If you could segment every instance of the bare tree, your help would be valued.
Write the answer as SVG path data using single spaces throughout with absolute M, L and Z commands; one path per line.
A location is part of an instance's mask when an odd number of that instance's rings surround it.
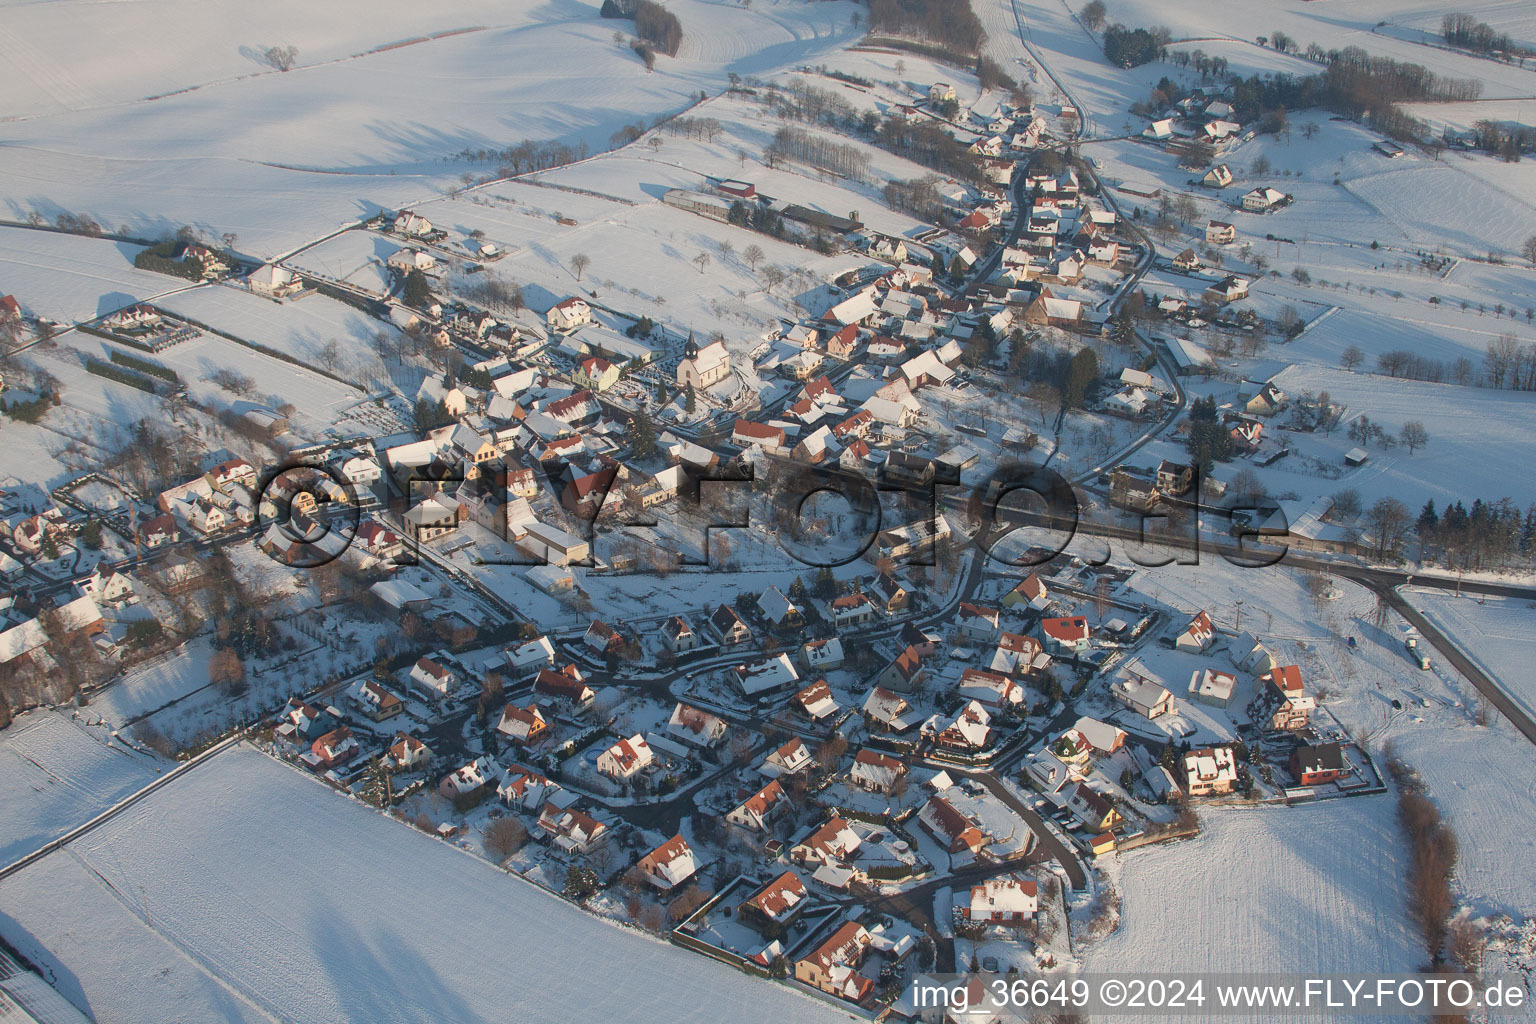
M 1530 262 L 1533 267 L 1536 267 L 1536 235 L 1533 235 L 1526 239 L 1521 248 L 1521 255 Z
M 263 55 L 263 59 L 272 67 L 282 72 L 287 72 L 295 66 L 299 52 L 295 46 L 274 46 L 267 49 Z
M 492 854 L 499 863 L 523 847 L 530 837 L 527 828 L 516 817 L 506 816 L 491 822 L 484 832 L 483 845 L 487 852 Z
M 1395 498 L 1381 498 L 1366 511 L 1366 523 L 1369 531 L 1376 536 L 1378 557 L 1383 557 L 1398 548 L 1405 536 L 1412 518 L 1407 506 Z
M 774 289 L 784 282 L 786 276 L 783 270 L 775 265 L 770 265 L 764 268 L 764 278 L 767 292 L 772 293 Z
M 711 261 L 709 254 L 701 251 L 692 261 L 694 265 L 698 266 L 701 276 Z
M 1363 362 L 1364 353 L 1359 346 L 1351 344 L 1340 353 L 1340 365 L 1347 370 L 1354 370 Z
M 722 260 L 728 260 L 734 252 L 734 247 L 728 239 L 720 241 L 718 249 Z
M 1099 31 L 1103 26 L 1106 19 L 1106 7 L 1102 0 L 1091 0 L 1080 10 L 1080 18 L 1084 25 L 1091 31 Z
M 1408 421 L 1403 424 L 1400 434 L 1400 441 L 1408 450 L 1411 456 L 1416 448 L 1427 446 L 1429 438 L 1427 430 L 1421 421 Z
M 577 253 L 570 258 L 570 268 L 576 275 L 578 282 L 580 281 L 584 272 L 590 265 L 590 258 L 584 253 Z
M 245 685 L 245 668 L 238 654 L 231 648 L 224 648 L 214 652 L 208 663 L 209 681 L 231 695 L 242 693 Z

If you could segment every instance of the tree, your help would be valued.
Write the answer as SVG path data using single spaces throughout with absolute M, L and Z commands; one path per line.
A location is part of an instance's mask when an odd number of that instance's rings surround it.
M 1074 355 L 1070 362 L 1063 397 L 1064 404 L 1069 408 L 1081 407 L 1086 397 L 1087 388 L 1099 377 L 1099 367 L 1097 357 L 1091 349 L 1083 348 Z
M 730 257 L 734 252 L 734 245 L 727 239 L 720 241 L 718 246 L 721 258 L 728 261 Z
M 516 817 L 506 816 L 491 822 L 485 830 L 483 838 L 483 847 L 500 863 L 523 847 L 529 839 L 528 829 Z
M 649 416 L 641 411 L 637 411 L 630 418 L 629 440 L 632 454 L 637 458 L 644 459 L 654 454 L 656 446 L 656 432 Z
M 273 46 L 266 50 L 263 56 L 265 62 L 274 68 L 282 72 L 288 72 L 296 63 L 299 51 L 292 45 L 284 47 L 280 46 Z
M 1530 262 L 1533 267 L 1536 267 L 1536 235 L 1533 235 L 1526 239 L 1521 248 L 1521 255 Z
M 1261 154 L 1253 161 L 1250 168 L 1251 172 L 1254 176 L 1260 176 L 1268 174 L 1272 170 L 1272 165 L 1267 155 Z
M 709 253 L 700 251 L 691 262 L 698 267 L 701 275 L 704 273 L 705 269 L 711 261 Z
M 1347 370 L 1354 370 L 1363 362 L 1364 353 L 1359 346 L 1351 344 L 1340 353 L 1340 365 Z
M 1400 441 L 1409 451 L 1410 456 L 1418 448 L 1426 446 L 1429 438 L 1426 428 L 1421 421 L 1408 421 L 1403 424 L 1400 433 Z
M 764 279 L 766 286 L 766 291 L 771 294 L 774 289 L 784 282 L 786 276 L 783 270 L 775 265 L 770 265 L 765 267 L 764 272 Z
M 1359 492 L 1353 488 L 1347 488 L 1335 493 L 1332 497 L 1333 505 L 1331 513 L 1334 518 L 1340 520 L 1351 520 L 1360 514 L 1362 506 Z
M 317 354 L 318 359 L 328 372 L 334 372 L 340 359 L 340 347 L 336 339 L 330 339 L 323 345 Z
M 4 694 L 0 692 L 0 730 L 5 729 L 11 723 L 12 717 L 9 704 Z
M 402 292 L 403 301 L 409 306 L 420 309 L 430 304 L 432 298 L 429 279 L 419 270 L 414 269 L 409 271 L 405 278 Z
M 215 651 L 209 661 L 208 666 L 209 681 L 231 695 L 243 693 L 245 685 L 245 670 L 241 658 L 233 648 L 227 647 Z
M 85 547 L 92 549 L 97 549 L 101 548 L 102 532 L 101 520 L 92 518 L 85 523 L 80 532 L 80 540 Z
M 742 257 L 749 267 L 749 269 L 755 272 L 757 264 L 763 260 L 765 255 L 762 249 L 757 244 L 750 244 L 743 250 Z
M 575 273 L 578 281 L 580 281 L 584 272 L 590 265 L 590 257 L 583 253 L 577 253 L 572 256 L 569 261 L 571 270 Z
M 1375 535 L 1377 542 L 1377 556 L 1383 558 L 1400 547 L 1412 518 L 1408 508 L 1400 501 L 1394 498 L 1381 498 L 1366 511 L 1366 522 L 1368 530 Z
M 685 405 L 684 409 L 686 413 L 693 413 L 696 408 L 696 400 L 694 387 L 691 382 L 686 385 Z
M 1104 26 L 1106 19 L 1106 8 L 1102 0 L 1092 0 L 1080 10 L 1080 18 L 1084 25 L 1091 31 L 1098 31 Z

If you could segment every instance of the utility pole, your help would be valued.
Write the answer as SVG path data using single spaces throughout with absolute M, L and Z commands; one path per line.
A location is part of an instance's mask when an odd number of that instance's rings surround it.
M 1241 626 L 1241 616 L 1243 601 L 1241 598 L 1236 601 L 1236 615 L 1235 630 L 1240 632 Z

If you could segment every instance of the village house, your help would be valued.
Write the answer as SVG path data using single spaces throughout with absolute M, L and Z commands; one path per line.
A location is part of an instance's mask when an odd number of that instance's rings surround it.
M 845 864 L 851 861 L 861 845 L 861 841 L 845 819 L 835 815 L 791 847 L 790 856 L 795 863 L 803 865 Z
M 828 719 L 837 714 L 840 709 L 825 679 L 817 679 L 815 682 L 798 692 L 792 699 L 793 706 L 803 715 L 813 721 L 818 722 Z
M 635 778 L 654 762 L 654 754 L 644 738 L 638 733 L 628 738 L 619 740 L 600 754 L 596 761 L 596 768 L 598 772 L 616 782 L 627 782 Z
M 992 837 L 943 797 L 933 794 L 918 813 L 918 820 L 950 854 L 966 851 L 974 854 L 978 853 L 992 841 Z
M 714 748 L 724 741 L 728 731 L 727 723 L 718 717 L 678 701 L 668 721 L 668 732 L 691 745 L 703 748 Z
M 1196 749 L 1184 755 L 1184 763 L 1186 783 L 1185 790 L 1191 797 L 1230 794 L 1237 783 L 1237 770 L 1232 748 L 1228 746 Z
M 794 971 L 795 979 L 830 995 L 856 1003 L 862 1003 L 870 997 L 874 988 L 874 980 L 857 972 L 872 941 L 867 929 L 856 922 L 850 921 L 843 924 L 824 942 L 804 958 L 795 963 Z
M 996 609 L 983 607 L 967 602 L 961 602 L 954 620 L 956 632 L 967 639 L 989 642 L 997 640 L 1000 630 L 1000 612 Z
M 359 746 L 349 728 L 344 725 L 314 740 L 310 749 L 300 756 L 300 760 L 310 770 L 317 773 L 323 773 L 345 764 L 358 754 Z
M 583 637 L 583 641 L 587 648 L 600 655 L 621 651 L 625 645 L 624 636 L 601 620 L 593 620 Z
M 698 638 L 686 621 L 681 616 L 673 616 L 663 625 L 662 632 L 663 641 L 667 648 L 674 653 L 680 653 L 692 650 L 698 646 Z
M 1235 693 L 1237 682 L 1236 675 L 1211 668 L 1196 669 L 1192 674 L 1188 691 L 1191 699 L 1219 708 L 1225 708 L 1229 706 Z
M 590 706 L 595 698 L 595 693 L 584 681 L 579 669 L 574 665 L 567 665 L 558 671 L 545 667 L 538 671 L 534 685 L 534 693 L 551 699 L 574 712 L 582 710 Z
M 905 609 L 908 605 L 910 596 L 908 590 L 903 586 L 889 573 L 881 572 L 876 577 L 870 589 L 870 596 L 888 614 L 894 614 Z
M 546 802 L 536 822 L 536 826 L 550 837 L 557 847 L 568 852 L 585 854 L 607 839 L 608 827 L 577 808 L 570 806 L 561 806 L 554 802 Z
M 1068 616 L 1064 617 L 1043 618 L 1039 622 L 1039 628 L 1045 646 L 1054 652 L 1076 654 L 1086 651 L 1091 645 L 1091 631 L 1085 616 Z
M 770 586 L 758 596 L 757 603 L 759 610 L 776 629 L 797 629 L 804 625 L 803 615 L 798 607 L 792 602 L 776 587 Z
M 637 864 L 647 881 L 663 892 L 674 890 L 693 877 L 697 873 L 698 864 L 694 854 L 685 838 L 678 834 L 639 860 Z
M 434 698 L 442 698 L 448 695 L 457 682 L 456 675 L 436 660 L 426 657 L 421 657 L 415 662 L 409 677 L 412 684 L 427 696 Z
M 739 905 L 738 915 L 760 924 L 784 926 L 793 921 L 804 908 L 808 893 L 802 880 L 793 870 L 786 870 Z
M 1202 178 L 1201 184 L 1206 187 L 1219 189 L 1228 187 L 1234 183 L 1234 175 L 1230 168 L 1227 164 L 1217 164 L 1209 169 Z
M 1321 744 L 1299 746 L 1293 750 L 1289 759 L 1289 770 L 1299 785 L 1307 786 L 1319 785 L 1334 781 L 1349 773 L 1349 768 L 1343 756 L 1341 745 L 1335 741 Z
M 771 831 L 774 823 L 790 809 L 791 804 L 779 781 L 774 779 L 725 815 L 727 822 L 754 832 L 767 833 Z
M 1236 238 L 1236 229 L 1234 225 L 1223 221 L 1210 220 L 1205 231 L 1205 240 L 1208 245 L 1223 245 L 1233 243 Z
M 922 686 L 928 675 L 925 660 L 915 646 L 909 645 L 897 656 L 877 678 L 876 684 L 886 689 L 907 693 L 913 692 Z
M 361 712 L 376 722 L 381 722 L 397 716 L 404 711 L 404 704 L 399 697 L 385 689 L 377 680 L 368 679 L 361 682 L 354 691 L 353 698 L 355 704 Z
M 395 771 L 406 771 L 428 763 L 432 757 L 432 753 L 425 743 L 400 731 L 386 751 L 384 760 Z
M 1305 693 L 1301 673 L 1298 665 L 1275 666 L 1266 674 L 1260 677 L 1260 682 L 1266 685 L 1265 698 L 1272 707 L 1268 728 L 1279 730 L 1296 731 L 1306 727 L 1316 706 L 1315 699 Z
M 581 361 L 573 376 L 575 383 L 600 394 L 615 384 L 620 380 L 620 368 L 602 357 L 591 356 Z
M 1043 581 L 1038 573 L 1031 573 L 1004 596 L 1001 603 L 1006 608 L 1027 607 L 1042 611 L 1049 602 L 1049 595 Z
M 961 708 L 952 720 L 946 722 L 942 716 L 935 715 L 923 724 L 923 733 L 931 738 L 936 747 L 963 753 L 971 753 L 983 749 L 988 743 L 991 733 L 991 714 L 976 700 L 972 699 Z
M 911 706 L 903 697 L 880 686 L 874 686 L 866 697 L 861 709 L 867 721 L 879 727 L 895 732 L 900 732 L 910 727 L 912 723 L 906 716 L 912 711 Z
M 1014 926 L 1030 922 L 1038 910 L 1037 882 L 1015 875 L 1006 875 L 991 878 L 971 887 L 969 898 L 958 906 L 959 915 L 964 920 L 979 924 Z
M 590 306 L 579 297 L 570 297 L 552 306 L 546 315 L 546 322 L 550 329 L 563 332 L 567 332 L 581 326 L 592 322 Z
M 792 776 L 816 767 L 816 762 L 802 738 L 794 737 L 768 755 L 760 769 L 765 774 L 776 777 Z
M 518 744 L 530 745 L 546 733 L 549 727 L 536 703 L 523 708 L 510 703 L 505 707 L 496 730 Z
M 1245 211 L 1263 213 L 1268 213 L 1284 205 L 1288 200 L 1287 195 L 1269 187 L 1257 187 L 1241 196 L 1241 206 Z
M 751 639 L 752 635 L 751 630 L 735 611 L 726 604 L 720 604 L 711 617 L 711 625 L 723 644 L 728 646 L 742 643 Z
M 1133 661 L 1124 668 L 1111 687 L 1112 696 L 1120 703 L 1130 710 L 1140 714 L 1150 720 L 1172 712 L 1174 708 L 1173 696 L 1154 675 L 1142 668 L 1139 661 Z
M 1183 629 L 1175 638 L 1175 646 L 1179 649 L 1203 652 L 1212 645 L 1215 635 L 1214 627 L 1207 612 L 1203 610 L 1192 617 Z
M 488 786 L 494 786 L 499 778 L 500 770 L 490 758 L 482 756 L 443 777 L 439 783 L 439 793 L 446 799 L 453 801 L 472 798 L 478 795 Z
M 861 749 L 856 755 L 847 775 L 849 783 L 867 791 L 890 794 L 897 781 L 905 777 L 908 770 L 906 765 L 898 759 L 873 750 Z
M 799 675 L 787 654 L 780 654 L 735 666 L 729 670 L 728 676 L 742 694 L 751 697 L 756 697 L 764 693 L 787 686 L 798 681 Z
M 505 806 L 530 810 L 540 809 L 547 801 L 549 797 L 560 790 L 560 786 L 541 774 L 528 767 L 513 763 L 506 767 L 497 788 L 497 797 Z
M 1097 831 L 1107 831 L 1122 823 L 1123 818 L 1103 796 L 1089 787 L 1086 782 L 1079 782 L 1066 801 L 1065 806 L 1086 826 Z
M 830 671 L 842 667 L 845 658 L 841 641 L 835 637 L 805 642 L 797 653 L 797 660 L 802 670 L 809 675 Z
M 834 625 L 839 629 L 869 621 L 875 616 L 875 605 L 866 594 L 860 592 L 839 597 L 832 600 L 829 605 Z
M 1025 699 L 1025 691 L 1023 686 L 1001 673 L 975 668 L 966 668 L 962 673 L 958 688 L 959 695 L 968 700 L 974 700 L 995 711 L 1005 708 L 1021 706 Z
M 1249 281 L 1231 274 L 1218 283 L 1207 287 L 1203 293 L 1204 301 L 1219 305 L 1224 305 L 1247 298 L 1249 294 Z

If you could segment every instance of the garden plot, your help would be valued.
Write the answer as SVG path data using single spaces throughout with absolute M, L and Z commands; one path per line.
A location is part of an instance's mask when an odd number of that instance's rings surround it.
M 61 853 L 0 884 L 6 914 L 0 932 L 28 956 L 73 979 L 77 997 L 102 1022 L 156 1020 L 173 997 L 181 1020 L 225 1020 L 227 1010 L 209 997 L 216 983 L 227 1001 L 301 1024 L 360 1018 L 385 1024 L 431 1020 L 500 1021 L 514 1005 L 521 1021 L 567 1020 L 572 1006 L 583 1006 L 582 1016 L 613 1021 L 713 1021 L 724 1004 L 743 1022 L 840 1020 L 841 1012 L 683 950 L 608 924 L 551 895 L 354 802 L 247 747 L 224 752 Z M 516 972 L 489 970 L 465 949 L 538 950 L 540 984 Z M 314 898 L 277 905 L 273 893 L 306 892 Z
M 296 302 L 280 303 L 232 287 L 217 287 L 194 290 L 169 297 L 162 305 L 167 310 L 287 356 L 301 364 L 375 389 L 390 379 L 371 341 L 377 333 L 398 334 L 397 330 L 348 305 L 316 294 Z M 289 371 L 315 377 L 297 366 Z M 257 377 L 258 385 L 266 387 L 265 379 Z M 167 352 L 168 356 L 177 351 L 178 345 Z M 358 392 L 348 389 L 354 399 Z
M 0 864 L 8 864 L 87 821 L 152 780 L 158 771 L 153 759 L 128 748 L 103 729 L 88 728 L 67 711 L 39 710 L 18 717 L 0 736 Z

